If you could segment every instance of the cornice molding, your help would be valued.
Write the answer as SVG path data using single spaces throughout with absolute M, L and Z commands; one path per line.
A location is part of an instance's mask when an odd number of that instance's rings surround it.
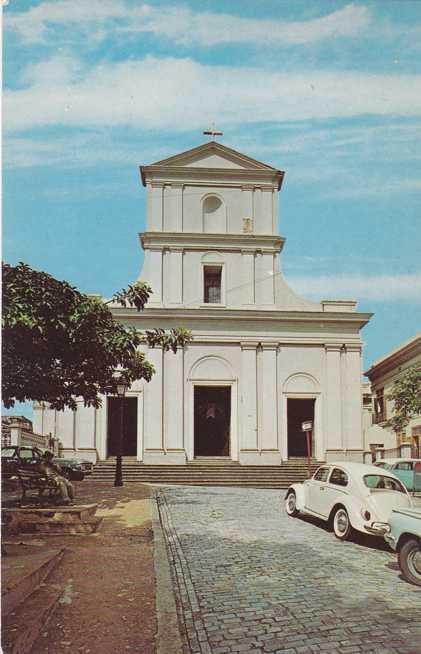
M 250 169 L 220 168 L 196 167 L 161 165 L 140 166 L 141 179 L 144 186 L 150 184 L 163 183 L 170 183 L 174 180 L 180 180 L 183 184 L 188 185 L 192 182 L 200 180 L 202 185 L 211 186 L 220 186 L 219 181 L 227 185 L 235 187 L 240 187 L 246 184 L 252 187 L 262 185 L 263 180 L 274 189 L 280 190 L 284 176 L 284 172 L 273 169 Z
M 329 313 L 320 311 L 283 311 L 279 309 L 240 308 L 238 309 L 201 307 L 192 309 L 185 308 L 155 307 L 146 308 L 140 313 L 134 308 L 110 307 L 115 317 L 134 319 L 140 322 L 147 319 L 169 321 L 191 320 L 200 321 L 216 321 L 221 324 L 221 321 L 227 322 L 231 320 L 245 322 L 253 321 L 257 323 L 268 322 L 306 324 L 312 322 L 323 328 L 324 324 L 355 325 L 361 327 L 368 323 L 373 314 L 369 313 L 346 312 L 342 313 L 338 312 Z M 342 337 L 332 345 L 336 347 L 339 342 L 341 347 L 346 341 L 351 344 L 359 342 L 352 339 L 346 339 Z M 324 345 L 326 342 L 326 335 L 321 337 Z
M 176 232 L 144 232 L 139 234 L 141 245 L 144 250 L 171 248 L 175 246 L 181 247 L 185 250 L 210 250 L 214 249 L 227 251 L 228 250 L 240 251 L 245 250 L 252 251 L 259 250 L 271 253 L 280 253 L 286 240 L 286 239 L 277 235 L 261 234 L 240 234 L 224 233 L 220 234 Z

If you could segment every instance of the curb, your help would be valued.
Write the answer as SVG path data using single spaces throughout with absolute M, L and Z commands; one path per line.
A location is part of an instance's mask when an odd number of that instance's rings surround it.
M 38 561 L 20 577 L 7 583 L 7 575 L 3 572 L 2 605 L 2 617 L 4 618 L 13 611 L 20 605 L 33 593 L 34 593 L 59 563 L 63 557 L 66 548 L 52 550 L 48 550 L 42 562 Z
M 157 505 L 157 493 L 155 492 L 151 499 L 152 526 L 154 535 L 154 566 L 156 582 L 156 609 L 157 619 L 156 654 L 179 654 L 184 651 L 179 628 L 176 604 L 164 535 Z

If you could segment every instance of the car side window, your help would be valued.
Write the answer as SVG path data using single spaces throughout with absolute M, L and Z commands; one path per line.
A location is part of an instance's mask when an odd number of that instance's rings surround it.
M 318 469 L 314 475 L 313 479 L 319 481 L 326 482 L 329 474 L 329 468 L 327 467 L 322 467 Z
M 20 450 L 20 454 L 19 455 L 21 459 L 29 459 L 33 458 L 33 455 L 32 450 Z
M 410 471 L 413 469 L 413 465 L 412 462 L 401 462 L 397 464 L 396 463 L 395 469 L 400 470 Z
M 342 470 L 337 468 L 333 468 L 330 478 L 330 483 L 333 484 L 340 486 L 347 486 L 348 484 L 348 477 L 346 473 Z

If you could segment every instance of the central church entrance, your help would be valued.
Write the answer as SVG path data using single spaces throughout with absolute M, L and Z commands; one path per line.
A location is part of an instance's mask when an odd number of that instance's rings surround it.
M 194 457 L 217 457 L 221 456 L 226 457 L 230 456 L 230 432 L 231 410 L 231 387 L 205 386 L 195 386 L 194 391 Z
M 109 397 L 107 401 L 108 415 L 107 442 L 107 456 L 117 456 L 119 434 L 122 430 L 122 456 L 135 456 L 137 453 L 137 406 L 138 402 L 136 397 L 128 398 Z M 121 403 L 124 402 L 123 413 L 123 428 L 121 431 Z
M 288 457 L 307 457 L 307 448 L 306 433 L 301 430 L 302 422 L 307 421 L 312 421 L 314 426 L 314 399 L 288 399 L 287 404 L 288 445 Z M 313 456 L 313 443 L 311 443 L 311 456 Z

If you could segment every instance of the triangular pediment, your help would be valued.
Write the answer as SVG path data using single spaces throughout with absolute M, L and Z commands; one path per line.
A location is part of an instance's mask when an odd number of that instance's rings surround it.
M 163 166 L 197 168 L 232 169 L 253 170 L 276 170 L 270 166 L 229 148 L 215 141 L 211 141 L 202 145 L 171 157 L 154 163 L 153 166 Z

